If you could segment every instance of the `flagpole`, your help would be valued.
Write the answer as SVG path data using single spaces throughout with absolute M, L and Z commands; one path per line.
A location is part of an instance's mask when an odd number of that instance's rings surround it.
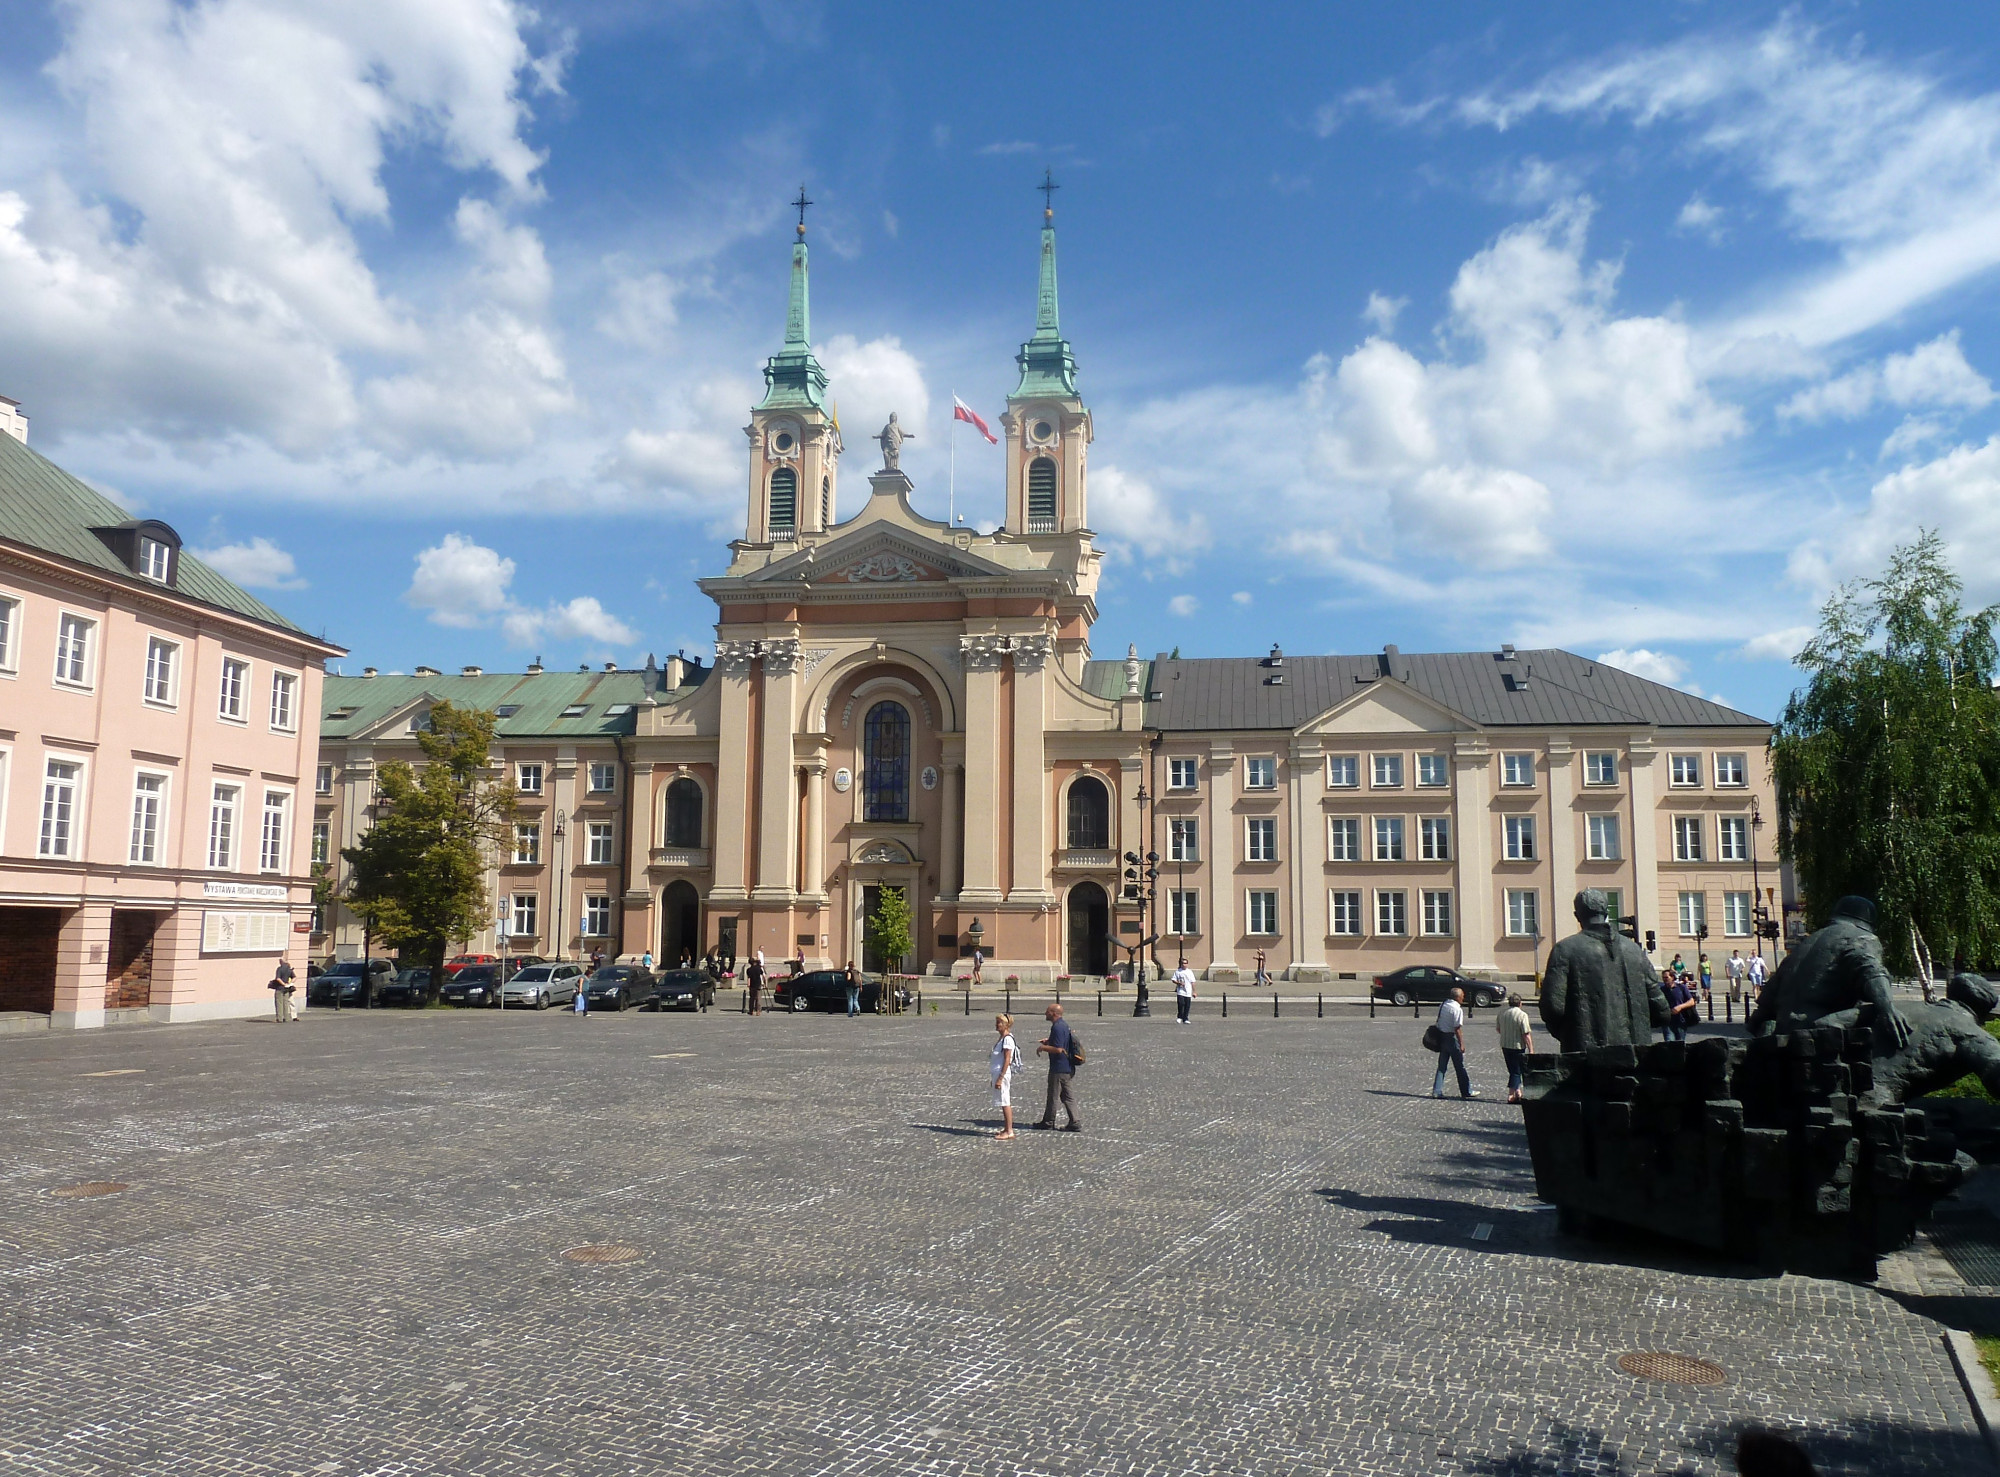
M 948 476 L 948 527 L 955 528 L 955 429 L 958 422 L 956 411 L 957 398 L 952 390 L 953 407 L 949 433 L 950 447 L 950 468 Z

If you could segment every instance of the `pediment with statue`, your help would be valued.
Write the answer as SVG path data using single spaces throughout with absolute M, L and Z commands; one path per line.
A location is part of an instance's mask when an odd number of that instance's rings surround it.
M 877 525 L 832 539 L 772 563 L 749 577 L 753 582 L 803 581 L 818 586 L 843 584 L 864 587 L 905 584 L 940 583 L 954 579 L 999 577 L 1010 573 L 1004 567 L 912 532 Z

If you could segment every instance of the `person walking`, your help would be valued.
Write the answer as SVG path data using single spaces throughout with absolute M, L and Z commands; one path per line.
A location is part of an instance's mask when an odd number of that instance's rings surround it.
M 1524 1084 L 1525 1057 L 1534 1050 L 1531 1021 L 1523 1006 L 1523 997 L 1516 992 L 1508 994 L 1506 1007 L 1497 1014 L 1496 1028 L 1502 1052 L 1508 1071 L 1508 1104 L 1521 1104 Z
M 971 987 L 976 988 L 982 983 L 983 951 L 979 945 L 975 944 L 972 949 L 970 983 Z
M 1049 1034 L 1038 1046 L 1038 1052 L 1049 1056 L 1049 1072 L 1044 1114 L 1034 1127 L 1044 1130 L 1056 1130 L 1057 1105 L 1059 1100 L 1068 1119 L 1064 1131 L 1081 1132 L 1082 1126 L 1074 1091 L 1074 1041 L 1072 1032 L 1063 1018 L 1063 1006 L 1052 1002 L 1045 1010 L 1045 1019 L 1050 1023 Z
M 574 1016 L 581 1017 L 588 1013 L 587 984 L 587 979 L 578 979 L 574 982 L 576 987 L 572 1005 Z
M 640 964 L 642 969 L 651 974 L 653 962 L 653 957 L 649 949 L 642 953 Z
M 996 1139 L 1016 1139 L 1011 1098 L 1012 1080 L 1019 1067 L 1020 1055 L 1011 1030 L 1014 1018 L 1004 1013 L 995 1016 L 996 1042 L 991 1053 L 991 1069 L 994 1106 L 1002 1110 L 1004 1127 Z
M 1725 964 L 1727 1000 L 1733 1004 L 1740 1004 L 1747 967 L 1738 950 L 1732 949 L 1731 955 Z
M 1700 953 L 1698 958 L 1701 1004 L 1712 1012 L 1712 996 L 1713 976 L 1711 962 L 1706 953 Z
M 761 1015 L 761 999 L 765 973 L 761 950 L 751 960 L 745 970 L 745 978 L 748 1012 L 751 1016 Z
M 848 1018 L 856 1018 L 860 1013 L 860 997 L 862 985 L 862 978 L 851 958 L 845 966 L 844 979 Z
M 1761 996 L 1765 986 L 1767 975 L 1767 967 L 1760 951 L 1748 961 L 1746 972 L 1752 993 L 1753 1001 Z
M 1699 1005 L 1693 989 L 1689 986 L 1685 975 L 1675 975 L 1666 985 L 1665 992 L 1670 1012 L 1664 1031 L 1667 1041 L 1685 1041 L 1689 1027 L 1698 1016 Z
M 1176 990 L 1177 1024 L 1189 1024 L 1192 1004 L 1195 998 L 1195 977 L 1183 955 L 1171 978 Z
M 1437 1050 L 1438 1060 L 1432 1096 L 1439 1099 L 1444 1098 L 1447 1067 L 1454 1068 L 1461 1098 L 1468 1099 L 1481 1096 L 1472 1086 L 1466 1064 L 1463 1031 L 1465 1017 L 1463 1008 L 1464 990 L 1455 987 L 1441 1004 L 1435 1026 L 1439 1041 Z
M 293 1001 L 295 990 L 294 982 L 296 975 L 289 961 L 281 958 L 269 987 L 273 993 L 276 1024 L 288 1023 L 296 1019 Z
M 1258 989 L 1269 987 L 1271 983 L 1266 966 L 1267 957 L 1264 950 L 1260 949 L 1255 952 L 1254 960 L 1255 964 L 1254 982 Z

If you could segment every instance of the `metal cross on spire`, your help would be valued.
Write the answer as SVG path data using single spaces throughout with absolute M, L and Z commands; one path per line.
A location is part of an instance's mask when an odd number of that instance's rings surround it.
M 1054 192 L 1062 187 L 1052 179 L 1052 170 L 1045 168 L 1045 178 L 1044 183 L 1036 188 L 1045 195 L 1045 219 L 1052 219 L 1052 197 Z
M 803 237 L 805 233 L 805 214 L 808 207 L 815 203 L 807 197 L 804 185 L 802 182 L 798 199 L 792 203 L 799 213 L 799 219 L 797 229 L 799 235 Z

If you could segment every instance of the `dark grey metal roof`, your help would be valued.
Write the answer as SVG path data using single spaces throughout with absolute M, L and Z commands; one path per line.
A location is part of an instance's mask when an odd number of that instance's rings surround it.
M 1160 696 L 1147 704 L 1147 726 L 1172 730 L 1293 730 L 1381 680 L 1399 681 L 1425 698 L 1481 726 L 1769 727 L 1767 721 L 1561 649 L 1522 650 L 1507 656 L 1497 652 L 1401 653 L 1392 651 L 1364 656 L 1284 656 L 1280 667 L 1267 658 L 1180 659 L 1156 656 L 1150 676 L 1151 691 Z

